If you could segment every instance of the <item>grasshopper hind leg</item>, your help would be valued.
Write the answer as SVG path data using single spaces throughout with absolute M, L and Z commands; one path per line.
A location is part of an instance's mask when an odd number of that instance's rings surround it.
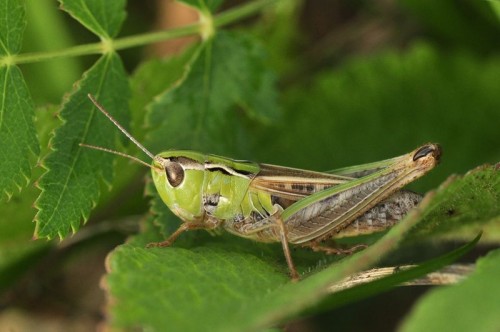
M 291 254 L 289 247 L 287 231 L 286 226 L 280 218 L 276 218 L 275 223 L 279 231 L 280 241 L 281 242 L 284 254 L 290 273 L 291 278 L 293 282 L 299 281 L 299 275 L 296 269 L 292 259 Z
M 422 199 L 422 195 L 406 190 L 401 190 L 375 206 L 366 212 L 337 233 L 332 234 L 332 238 L 338 238 L 363 235 L 386 230 L 398 223 L 407 215 L 409 211 L 416 207 Z
M 383 231 L 393 226 L 403 219 L 409 211 L 418 205 L 422 198 L 420 194 L 405 190 L 397 192 L 371 209 L 366 212 L 344 228 L 331 235 L 330 239 L 336 239 L 344 237 L 349 237 L 363 235 Z M 367 244 L 359 244 L 347 249 L 324 245 L 318 238 L 302 245 L 317 252 L 321 251 L 327 254 L 352 254 L 357 251 L 366 248 Z

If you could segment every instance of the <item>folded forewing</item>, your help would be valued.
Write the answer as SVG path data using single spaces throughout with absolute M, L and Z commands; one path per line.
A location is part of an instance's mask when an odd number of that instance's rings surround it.
M 297 200 L 315 193 L 352 180 L 352 178 L 338 175 L 304 170 L 293 168 L 264 164 L 260 164 L 260 170 L 256 177 L 251 182 L 251 188 L 263 191 L 277 197 L 292 200 Z

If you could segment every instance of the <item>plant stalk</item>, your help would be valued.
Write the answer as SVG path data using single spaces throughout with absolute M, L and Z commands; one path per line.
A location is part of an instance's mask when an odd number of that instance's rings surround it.
M 117 50 L 141 46 L 157 42 L 169 40 L 191 35 L 200 34 L 203 26 L 199 23 L 192 24 L 177 28 L 166 30 L 147 33 L 110 40 L 103 40 L 97 43 L 93 43 L 75 46 L 70 48 L 48 52 L 39 52 L 27 53 L 16 55 L 10 55 L 9 64 L 17 64 L 30 63 L 71 56 L 79 56 L 97 54 L 103 54 L 112 50 Z M 258 0 L 231 9 L 214 16 L 213 23 L 215 27 L 222 27 L 258 12 L 267 6 L 277 2 L 279 0 Z

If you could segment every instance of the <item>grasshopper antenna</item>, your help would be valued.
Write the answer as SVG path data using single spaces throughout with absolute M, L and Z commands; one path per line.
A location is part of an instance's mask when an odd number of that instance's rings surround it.
M 96 150 L 102 151 L 120 156 L 133 160 L 139 163 L 144 165 L 149 168 L 154 168 L 149 164 L 140 159 L 130 155 L 113 150 L 97 146 L 80 143 L 79 146 L 80 146 Z
M 119 128 L 122 133 L 126 136 L 138 147 L 153 160 L 155 159 L 154 155 L 148 150 L 140 143 L 124 128 L 108 113 L 100 103 L 98 103 L 96 99 L 90 94 L 88 94 L 88 97 L 92 102 L 109 120 L 113 122 L 115 126 Z M 115 151 L 104 148 L 82 144 L 79 145 L 84 146 L 91 148 L 112 153 L 123 156 L 127 156 L 133 159 L 137 159 L 134 157 L 119 153 Z

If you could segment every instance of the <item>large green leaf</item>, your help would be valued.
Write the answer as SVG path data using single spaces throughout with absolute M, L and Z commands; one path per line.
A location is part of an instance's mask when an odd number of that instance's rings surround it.
M 249 36 L 239 33 L 218 32 L 215 38 L 205 43 L 203 49 L 194 63 L 188 76 L 182 85 L 159 96 L 151 106 L 149 124 L 154 127 L 149 137 L 154 150 L 189 148 L 213 153 L 226 154 L 244 150 L 247 138 L 242 123 L 245 119 L 238 110 L 244 110 L 247 117 L 265 121 L 276 118 L 278 114 L 274 78 L 265 65 L 264 58 L 265 54 L 261 46 Z
M 498 283 L 500 272 L 500 249 L 488 253 L 485 257 L 478 259 L 476 271 L 460 284 L 449 287 L 436 289 L 421 299 L 412 312 L 403 323 L 401 331 L 440 331 L 444 330 L 459 331 L 500 331 L 500 300 L 500 289 Z
M 166 94 L 170 90 L 183 83 L 191 69 L 191 65 L 197 57 L 201 47 L 197 45 L 188 49 L 178 56 L 160 59 L 153 59 L 143 62 L 135 71 L 130 81 L 132 94 L 130 105 L 132 116 L 133 131 L 134 135 L 139 141 L 143 140 L 145 130 L 144 123 L 146 109 L 158 95 Z
M 409 240 L 412 236 L 404 235 L 424 217 L 450 202 L 457 202 L 464 195 L 478 194 L 478 188 L 488 187 L 492 180 L 489 173 L 492 169 L 484 168 L 448 182 L 439 188 L 437 192 L 427 197 L 419 208 L 379 241 L 368 249 L 308 277 L 297 284 L 287 284 L 288 279 L 286 266 L 279 247 L 258 244 L 230 236 L 214 237 L 202 236 L 186 238 L 184 233 L 172 248 L 145 249 L 145 244 L 159 239 L 150 222 L 143 233 L 113 252 L 109 258 L 107 283 L 111 298 L 112 326 L 160 329 L 167 324 L 174 330 L 198 330 L 203 328 L 214 330 L 257 330 L 277 324 L 323 301 L 328 294 L 328 286 L 344 277 L 374 264 L 386 253 L 397 248 L 395 243 Z M 307 256 L 300 251 L 294 251 L 293 255 L 300 271 L 315 270 L 325 256 L 319 255 L 302 259 Z M 437 228 L 450 229 L 446 223 L 450 217 L 443 216 L 442 223 Z M 468 213 L 467 218 L 476 219 L 476 215 Z M 339 305 L 333 300 L 328 303 L 333 306 Z M 377 289 L 370 289 L 368 293 L 376 293 Z M 339 297 L 340 304 L 346 300 Z
M 87 97 L 87 93 L 92 93 L 110 112 L 120 123 L 128 123 L 126 114 L 129 91 L 126 74 L 120 59 L 114 52 L 102 56 L 96 64 L 84 74 L 83 78 L 63 105 L 60 116 L 64 121 L 64 125 L 57 130 L 51 144 L 54 151 L 45 159 L 43 164 L 47 171 L 40 180 L 39 185 L 43 191 L 35 204 L 39 210 L 36 217 L 36 236 L 51 238 L 58 236 L 64 238 L 70 229 L 74 232 L 78 229 L 80 223 L 88 218 L 91 208 L 95 206 L 100 192 L 100 179 L 110 185 L 112 180 L 112 169 L 113 155 L 80 147 L 79 143 L 84 143 L 111 148 L 115 147 L 115 141 L 118 131 L 108 119 L 98 112 Z
M 20 70 L 10 63 L 10 58 L 19 52 L 22 42 L 22 36 L 26 23 L 24 18 L 25 14 L 24 8 L 20 1 L 6 0 L 0 7 L 0 149 L 1 153 L 0 174 L 0 199 L 6 199 L 28 183 L 31 176 L 31 169 L 30 158 L 39 154 L 39 147 L 33 122 L 34 110 L 31 98 Z

